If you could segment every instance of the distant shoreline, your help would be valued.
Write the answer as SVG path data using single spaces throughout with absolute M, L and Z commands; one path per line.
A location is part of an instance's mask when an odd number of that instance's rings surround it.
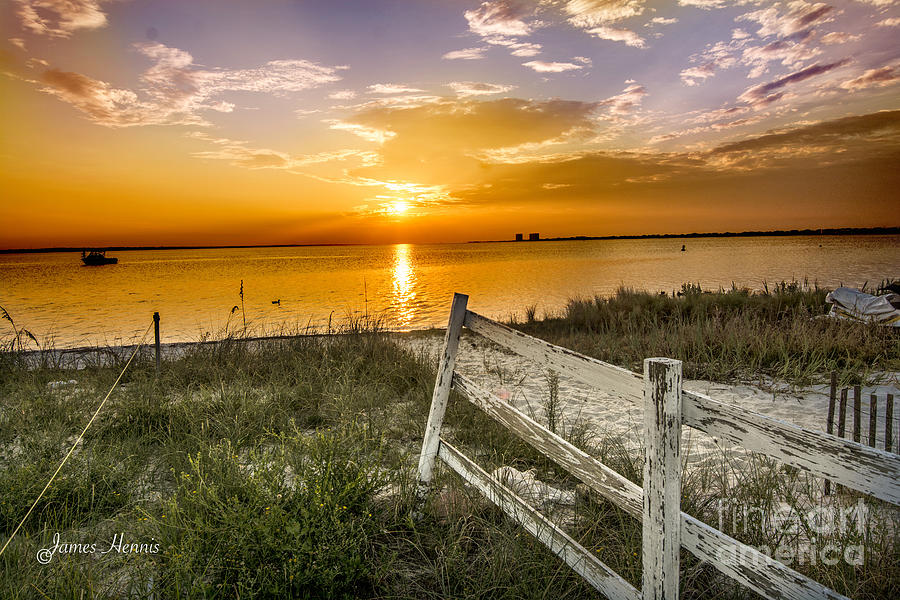
M 900 235 L 900 226 L 890 227 L 802 229 L 762 231 L 690 233 L 593 236 L 577 236 L 546 238 L 521 241 L 573 241 L 651 239 L 755 237 L 778 236 L 849 235 Z M 115 252 L 120 251 L 175 250 L 277 248 L 312 247 L 333 247 L 371 245 L 383 245 L 378 244 L 335 243 L 316 243 L 312 244 L 259 244 L 255 245 L 139 246 L 75 247 L 59 247 L 0 249 L 0 254 L 19 254 L 81 252 L 82 250 L 95 249 Z M 486 243 L 517 242 L 511 238 L 500 240 L 473 240 L 459 243 Z M 454 243 L 452 242 L 435 242 L 439 243 Z
M 749 237 L 770 237 L 836 235 L 900 235 L 900 227 L 871 227 L 869 228 L 825 228 L 817 229 L 729 232 L 686 233 L 672 234 L 613 235 L 607 236 L 576 236 L 517 240 L 512 239 L 494 240 L 474 240 L 467 243 L 493 243 L 506 242 L 517 243 L 551 241 L 582 241 L 605 240 L 654 239 L 678 239 Z
M 63 247 L 51 247 L 27 249 L 0 249 L 0 254 L 58 253 L 73 252 L 80 252 L 84 250 L 125 251 L 170 250 L 221 249 L 281 248 L 298 247 L 323 247 L 367 245 L 365 244 L 339 243 L 322 243 L 318 244 L 272 244 L 250 245 L 211 245 L 189 246 L 105 246 Z

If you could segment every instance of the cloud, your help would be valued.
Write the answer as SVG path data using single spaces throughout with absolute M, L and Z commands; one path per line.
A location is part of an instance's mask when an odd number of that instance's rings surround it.
M 706 79 L 715 75 L 715 63 L 710 62 L 702 65 L 685 69 L 680 72 L 680 78 L 685 85 L 692 86 L 698 85 Z
M 346 105 L 340 106 L 341 109 L 357 111 L 367 110 L 379 108 L 411 108 L 442 101 L 444 99 L 439 96 L 429 94 L 411 93 L 399 93 L 397 94 L 385 94 L 374 98 L 368 99 L 355 105 Z
M 797 127 L 776 133 L 770 133 L 736 142 L 720 145 L 709 153 L 710 158 L 731 154 L 733 163 L 739 155 L 745 160 L 754 160 L 757 166 L 763 165 L 774 156 L 789 155 L 792 150 L 798 156 L 807 156 L 813 153 L 844 154 L 853 148 L 857 159 L 868 153 L 895 152 L 900 145 L 900 111 L 883 111 L 864 115 L 854 116 Z
M 748 89 L 739 96 L 739 100 L 755 107 L 761 107 L 772 103 L 782 98 L 784 94 L 781 90 L 788 86 L 834 70 L 849 63 L 848 58 L 827 64 L 815 64 L 768 83 L 754 86 Z
M 564 11 L 569 15 L 569 21 L 577 27 L 585 29 L 606 25 L 642 14 L 644 10 L 644 0 L 570 0 L 566 3 Z
M 114 88 L 110 84 L 76 73 L 63 71 L 56 69 L 48 69 L 41 77 L 41 81 L 49 86 L 42 90 L 72 105 L 97 123 L 109 126 L 124 126 L 150 124 L 162 122 L 161 115 L 157 115 L 152 104 L 140 101 L 135 93 L 129 90 Z
M 602 39 L 613 41 L 623 42 L 630 46 L 638 48 L 644 48 L 645 44 L 644 39 L 639 36 L 633 31 L 625 29 L 620 29 L 604 26 L 588 29 L 587 32 L 593 36 Z
M 511 55 L 519 57 L 531 57 L 540 54 L 542 47 L 539 43 L 517 42 L 507 46 L 511 49 Z
M 763 38 L 773 36 L 777 39 L 768 42 L 763 45 L 749 46 L 743 49 L 741 63 L 751 67 L 749 78 L 756 78 L 767 72 L 769 63 L 773 61 L 780 61 L 783 66 L 795 67 L 822 54 L 822 50 L 813 44 L 816 27 L 833 20 L 840 11 L 836 11 L 832 6 L 822 3 L 809 3 L 804 0 L 793 1 L 740 15 L 736 20 L 756 22 L 760 26 L 756 34 Z M 850 40 L 847 34 L 833 33 L 824 35 L 822 42 L 826 44 Z
M 416 93 L 423 92 L 423 90 L 417 88 L 413 88 L 402 84 L 374 84 L 367 87 L 370 93 L 388 95 L 397 94 Z
M 356 92 L 352 90 L 340 90 L 328 94 L 328 99 L 339 100 L 348 100 L 352 99 L 356 96 Z
M 336 120 L 327 120 L 326 122 L 332 130 L 345 131 L 358 136 L 367 141 L 374 142 L 382 144 L 396 135 L 396 134 L 390 131 L 346 121 Z
M 749 111 L 749 107 L 731 107 L 702 112 L 690 117 L 682 117 L 681 122 L 695 126 L 652 137 L 648 143 L 652 145 L 690 135 L 702 134 L 712 131 L 719 132 L 755 124 L 764 121 L 768 116 L 764 114 L 758 114 L 754 116 L 733 118 Z
M 448 60 L 476 60 L 483 59 L 487 48 L 485 47 L 473 47 L 464 49 L 452 51 L 445 53 L 441 58 Z
M 465 97 L 497 94 L 507 92 L 515 88 L 515 86 L 490 83 L 468 82 L 451 82 L 446 85 L 452 89 L 458 96 Z
M 8 38 L 9 43 L 23 51 L 26 51 L 25 40 L 21 38 Z
M 370 163 L 374 158 L 374 153 L 350 149 L 326 152 L 310 155 L 293 156 L 287 153 L 271 149 L 250 147 L 247 141 L 213 137 L 203 132 L 195 131 L 188 133 L 187 137 L 203 141 L 216 146 L 213 150 L 200 151 L 192 153 L 193 157 L 209 160 L 224 160 L 235 166 L 252 169 L 293 169 L 318 164 L 339 162 L 353 159 L 360 160 L 364 164 Z
M 738 107 L 733 105 L 732 107 L 722 108 L 705 111 L 696 111 L 691 117 L 680 117 L 683 122 L 693 124 L 699 123 L 708 124 L 714 122 L 732 118 L 738 115 L 749 113 L 751 109 L 745 106 Z
M 868 70 L 858 77 L 841 83 L 840 87 L 851 92 L 874 87 L 883 87 L 894 84 L 900 79 L 900 75 L 897 68 L 890 66 L 886 66 L 881 68 Z
M 674 24 L 679 22 L 679 19 L 675 18 L 655 17 L 648 22 L 645 26 L 658 25 L 669 25 Z
M 529 160 L 483 166 L 468 186 L 448 186 L 453 196 L 468 204 L 484 203 L 494 207 L 565 198 L 570 207 L 579 203 L 595 206 L 619 202 L 629 203 L 628 194 L 657 190 L 661 207 L 677 196 L 688 202 L 698 202 L 708 210 L 710 198 L 723 198 L 715 203 L 735 202 L 735 206 L 751 201 L 755 211 L 771 199 L 770 207 L 777 210 L 787 197 L 811 204 L 809 214 L 817 214 L 825 202 L 822 192 L 841 182 L 847 173 L 863 173 L 869 186 L 882 195 L 897 185 L 896 171 L 885 168 L 900 158 L 900 110 L 845 118 L 791 128 L 780 132 L 748 137 L 740 141 L 720 145 L 708 151 L 667 153 L 598 151 L 547 155 Z M 638 213 L 645 216 L 648 207 L 646 195 Z M 740 120 L 721 124 L 725 128 L 741 126 Z M 824 194 L 841 197 L 844 191 L 832 190 Z M 779 189 L 774 198 L 771 189 Z M 847 190 L 845 181 L 840 190 Z M 883 173 L 873 178 L 872 173 Z
M 268 149 L 249 148 L 246 141 L 238 141 L 225 138 L 215 138 L 199 135 L 190 136 L 210 142 L 219 146 L 216 150 L 193 152 L 192 156 L 203 159 L 225 160 L 235 166 L 253 169 L 284 169 L 291 166 L 292 160 L 289 154 Z
M 485 43 L 492 45 L 505 47 L 510 50 L 511 55 L 515 56 L 524 57 L 536 56 L 541 53 L 542 48 L 541 44 L 520 41 L 514 38 L 492 36 L 484 38 Z
M 254 69 L 199 71 L 192 74 L 181 72 L 176 69 L 174 74 L 183 74 L 197 82 L 199 94 L 209 97 L 227 91 L 245 91 L 280 95 L 289 92 L 297 92 L 340 80 L 335 68 L 323 67 L 304 60 L 274 60 Z
M 831 32 L 821 37 L 820 41 L 824 44 L 828 45 L 837 44 L 842 44 L 859 40 L 861 35 L 842 32 Z
M 624 115 L 635 111 L 640 105 L 647 92 L 644 87 L 636 83 L 631 83 L 619 94 L 606 99 L 598 103 L 598 106 L 609 107 L 611 113 L 618 115 Z
M 778 39 L 762 46 L 754 46 L 745 48 L 742 54 L 740 62 L 752 67 L 747 77 L 755 78 L 764 74 L 768 69 L 768 63 L 774 61 L 781 61 L 782 65 L 792 67 L 816 57 L 822 53 L 821 49 L 782 39 Z
M 493 164 L 483 170 L 477 186 L 451 188 L 452 195 L 469 205 L 485 204 L 496 208 L 505 205 L 520 206 L 548 199 L 565 198 L 568 207 L 583 205 L 597 206 L 598 202 L 608 203 L 608 193 L 623 194 L 628 181 L 643 181 L 664 180 L 676 174 L 684 167 L 681 158 L 655 154 L 640 154 L 624 152 L 590 152 L 586 153 L 562 153 L 543 157 L 527 162 Z
M 184 51 L 157 43 L 143 43 L 134 45 L 139 52 L 156 62 L 139 77 L 143 86 L 139 91 L 115 88 L 110 84 L 80 74 L 51 69 L 44 73 L 41 81 L 47 85 L 43 90 L 76 107 L 97 123 L 113 127 L 166 124 L 207 124 L 200 113 L 210 110 L 229 113 L 235 106 L 218 98 L 225 92 L 240 91 L 282 95 L 315 87 L 340 80 L 338 68 L 326 67 L 304 60 L 276 60 L 252 69 L 201 69 L 194 65 L 192 56 Z
M 106 15 L 99 7 L 105 0 L 13 0 L 15 11 L 23 28 L 35 34 L 58 38 L 66 38 L 71 36 L 74 31 L 81 29 L 94 29 L 104 27 L 107 23 Z
M 543 47 L 536 43 L 523 41 L 519 38 L 529 35 L 544 23 L 531 19 L 540 8 L 538 3 L 528 0 L 495 0 L 482 3 L 477 9 L 465 11 L 464 15 L 468 23 L 470 32 L 478 34 L 486 44 L 506 47 L 514 57 L 530 57 L 539 55 Z M 446 55 L 445 58 L 455 58 L 472 59 L 483 58 L 484 47 L 478 50 L 471 48 Z
M 896 27 L 900 26 L 900 17 L 892 17 L 879 21 L 875 26 L 882 27 Z
M 301 118 L 315 114 L 321 113 L 322 111 L 318 109 L 307 109 L 299 108 L 294 110 L 294 114 L 299 118 Z
M 685 69 L 680 74 L 683 84 L 690 86 L 695 86 L 714 76 L 718 70 L 728 69 L 737 63 L 736 53 L 740 52 L 747 42 L 743 39 L 734 39 L 729 42 L 718 42 L 707 45 L 703 52 L 690 57 L 691 62 L 700 63 L 699 65 Z
M 494 36 L 509 36 L 513 37 L 529 35 L 532 31 L 532 26 L 523 20 L 534 13 L 535 7 L 533 3 L 525 1 L 501 0 L 496 0 L 489 2 L 483 2 L 477 9 L 465 11 L 464 15 L 468 23 L 470 31 L 483 37 Z
M 596 126 L 591 117 L 599 104 L 560 100 L 536 101 L 512 98 L 479 101 L 469 97 L 460 97 L 424 106 L 405 109 L 378 108 L 362 111 L 344 120 L 344 127 L 356 127 L 363 131 L 380 131 L 385 140 L 380 150 L 381 162 L 377 165 L 359 170 L 352 175 L 383 181 L 414 181 L 423 185 L 463 184 L 478 175 L 483 156 L 502 149 L 504 156 L 516 153 L 515 149 L 550 143 L 579 131 L 589 130 Z
M 707 45 L 703 52 L 690 57 L 692 65 L 681 72 L 682 83 L 689 86 L 699 85 L 719 72 L 739 64 L 749 67 L 748 77 L 752 79 L 764 76 L 772 62 L 777 62 L 786 67 L 797 69 L 824 53 L 821 46 L 852 41 L 860 37 L 845 33 L 834 32 L 822 35 L 820 45 L 815 43 L 818 36 L 816 28 L 833 20 L 841 12 L 824 3 L 810 3 L 803 0 L 793 0 L 774 4 L 762 9 L 740 15 L 734 20 L 758 23 L 757 34 L 761 41 L 742 29 L 733 29 L 730 40 Z
M 719 9 L 727 6 L 726 0 L 678 0 L 678 4 L 682 6 L 698 8 L 705 10 Z
M 787 4 L 788 11 L 783 13 L 775 6 L 744 14 L 736 18 L 737 21 L 753 21 L 761 25 L 756 34 L 765 37 L 774 35 L 781 38 L 794 35 L 832 20 L 834 16 L 834 7 L 823 3 L 810 4 L 803 0 L 795 0 Z
M 523 63 L 523 65 L 532 69 L 537 72 L 544 73 L 558 73 L 573 70 L 582 69 L 584 65 L 565 62 L 530 61 Z

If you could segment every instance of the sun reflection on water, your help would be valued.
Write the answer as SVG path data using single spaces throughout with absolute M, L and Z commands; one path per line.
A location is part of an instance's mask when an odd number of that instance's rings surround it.
M 399 244 L 394 247 L 394 258 L 392 274 L 393 293 L 392 306 L 396 321 L 396 326 L 400 328 L 409 328 L 414 321 L 416 310 L 416 293 L 414 289 L 416 282 L 416 277 L 411 258 L 409 244 Z

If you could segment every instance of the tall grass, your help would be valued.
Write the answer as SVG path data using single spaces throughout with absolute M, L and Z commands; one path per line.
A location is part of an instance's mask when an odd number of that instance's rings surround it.
M 761 292 L 735 288 L 710 293 L 687 283 L 679 293 L 662 295 L 622 288 L 613 296 L 570 300 L 561 315 L 519 325 L 524 331 L 579 352 L 640 371 L 643 357 L 664 356 L 683 360 L 686 377 L 725 381 L 738 379 L 751 380 L 766 376 L 799 385 L 820 381 L 834 369 L 844 384 L 876 376 L 878 372 L 900 370 L 900 337 L 894 329 L 826 318 L 826 290 L 783 282 Z

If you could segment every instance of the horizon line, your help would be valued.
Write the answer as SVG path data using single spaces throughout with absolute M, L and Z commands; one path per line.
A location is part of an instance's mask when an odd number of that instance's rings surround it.
M 900 226 L 877 226 L 869 227 L 813 228 L 782 230 L 748 230 L 740 232 L 708 232 L 636 234 L 596 236 L 581 235 L 561 237 L 541 238 L 534 240 L 519 240 L 523 242 L 544 241 L 578 241 L 636 239 L 659 239 L 713 237 L 747 237 L 833 235 L 900 234 Z M 16 254 L 70 252 L 78 252 L 90 250 L 115 251 L 177 250 L 272 248 L 389 245 L 409 244 L 413 242 L 365 243 L 342 242 L 327 243 L 261 244 L 219 245 L 130 246 L 70 246 L 27 248 L 14 248 L 0 249 L 0 254 Z M 415 245 L 490 243 L 517 242 L 514 238 L 497 240 L 471 240 L 463 242 L 419 242 Z

